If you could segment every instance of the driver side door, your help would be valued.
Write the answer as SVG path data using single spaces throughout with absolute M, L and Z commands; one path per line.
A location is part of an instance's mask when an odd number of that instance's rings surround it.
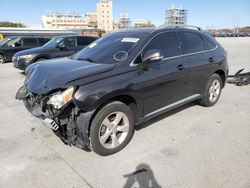
M 169 105 L 178 101 L 182 99 L 186 96 L 187 86 L 187 74 L 186 67 L 187 65 L 185 60 L 181 54 L 180 44 L 176 32 L 165 32 L 157 35 L 146 45 L 142 52 L 141 57 L 149 50 L 160 50 L 163 55 L 163 59 L 159 61 L 155 61 L 144 65 L 143 64 L 138 66 L 141 67 L 146 66 L 146 69 L 142 70 L 137 78 L 137 91 L 139 91 L 142 98 L 144 109 L 144 116 L 147 117 L 156 114 L 162 110 Z
M 11 61 L 14 54 L 20 51 L 25 49 L 22 41 L 19 37 L 18 39 L 13 39 L 13 40 L 8 42 L 4 49 L 6 52 L 6 57 L 7 61 Z
M 54 58 L 64 57 L 68 57 L 74 54 L 75 52 L 76 54 L 77 48 L 77 42 L 76 37 L 68 37 L 66 38 L 58 44 L 58 46 L 56 52 L 54 52 L 53 57 Z M 60 48 L 59 46 L 64 46 Z

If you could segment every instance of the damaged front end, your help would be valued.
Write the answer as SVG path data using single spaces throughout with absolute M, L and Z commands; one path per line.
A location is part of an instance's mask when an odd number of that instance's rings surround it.
M 90 145 L 89 136 L 89 128 L 90 120 L 94 112 L 95 111 L 86 112 L 82 112 L 72 101 L 74 90 L 73 86 L 63 91 L 56 91 L 50 94 L 46 94 L 38 95 L 40 94 L 35 94 L 29 91 L 26 86 L 22 86 L 18 91 L 16 95 L 16 99 L 23 101 L 28 111 L 34 116 L 48 122 L 52 125 L 52 129 L 57 136 L 67 145 L 72 146 L 72 145 L 85 150 L 89 150 Z

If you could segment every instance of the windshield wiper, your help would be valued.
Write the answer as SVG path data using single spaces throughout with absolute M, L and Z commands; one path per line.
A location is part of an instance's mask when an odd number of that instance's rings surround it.
M 94 63 L 98 64 L 98 62 L 90 58 L 79 58 L 78 60 L 88 61 Z

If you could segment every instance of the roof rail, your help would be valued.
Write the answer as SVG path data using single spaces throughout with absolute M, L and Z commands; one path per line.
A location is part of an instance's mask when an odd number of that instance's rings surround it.
M 187 25 L 171 25 L 173 26 L 169 25 L 171 26 L 164 24 L 159 26 L 158 25 L 157 29 L 170 28 L 194 28 L 200 31 L 203 30 L 201 28 L 197 26 Z
M 181 25 L 179 26 L 173 26 L 176 28 L 194 28 L 200 31 L 203 30 L 201 28 L 197 26 L 187 25 Z

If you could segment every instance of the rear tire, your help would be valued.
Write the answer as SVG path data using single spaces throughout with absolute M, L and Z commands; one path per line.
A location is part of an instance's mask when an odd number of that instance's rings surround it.
M 210 107 L 216 104 L 218 101 L 220 97 L 222 88 L 222 81 L 221 77 L 217 74 L 213 74 L 208 81 L 205 92 L 204 96 L 199 103 L 199 104 L 203 106 Z
M 5 57 L 1 54 L 0 55 L 0 64 L 4 64 L 6 61 Z
M 129 107 L 123 103 L 118 101 L 109 103 L 105 106 L 97 113 L 92 122 L 90 130 L 90 137 L 91 149 L 96 153 L 102 156 L 106 156 L 111 155 L 121 150 L 128 144 L 132 137 L 134 132 L 134 121 L 132 113 Z

